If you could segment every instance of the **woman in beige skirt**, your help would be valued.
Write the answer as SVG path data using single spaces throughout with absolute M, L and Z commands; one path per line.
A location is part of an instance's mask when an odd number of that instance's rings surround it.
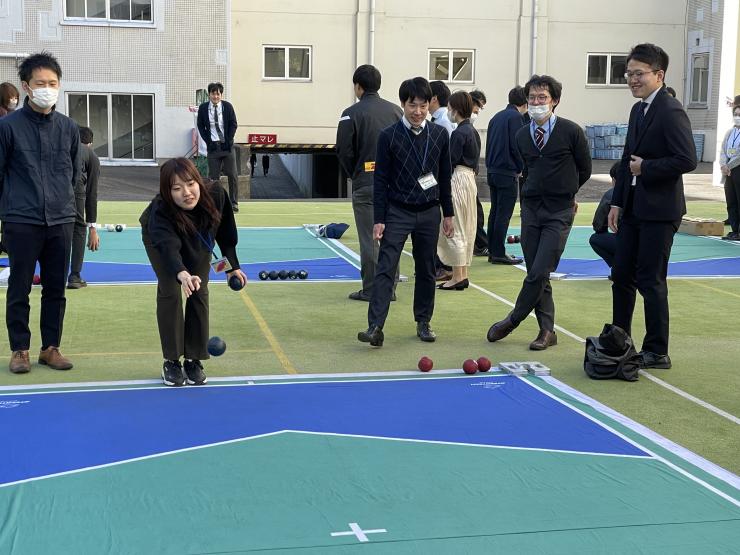
M 480 155 L 480 137 L 470 122 L 473 105 L 472 97 L 466 91 L 456 91 L 450 97 L 448 103 L 448 118 L 457 125 L 450 138 L 450 158 L 453 169 L 452 182 L 452 197 L 454 209 L 454 235 L 448 238 L 440 231 L 438 242 L 438 255 L 443 262 L 453 268 L 452 279 L 437 286 L 441 290 L 463 290 L 469 286 L 468 269 L 472 260 L 477 218 L 476 205 L 477 188 L 475 179 Z

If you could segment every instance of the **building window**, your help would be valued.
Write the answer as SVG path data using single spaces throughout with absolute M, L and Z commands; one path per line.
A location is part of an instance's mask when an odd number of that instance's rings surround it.
M 691 65 L 691 86 L 690 105 L 697 106 L 708 106 L 708 93 L 710 78 L 710 72 L 709 53 L 692 54 Z
M 311 52 L 312 48 L 309 46 L 287 46 L 263 45 L 263 78 L 266 79 L 307 81 L 311 79 Z
M 453 83 L 474 83 L 474 50 L 429 50 L 429 80 L 432 81 L 438 80 Z
M 65 0 L 65 18 L 74 21 L 81 20 L 97 22 L 152 22 L 152 0 Z
M 587 85 L 599 85 L 603 86 L 620 85 L 626 85 L 626 80 L 624 76 L 626 69 L 626 54 L 588 54 L 587 61 Z
M 94 134 L 94 151 L 101 158 L 112 160 L 154 160 L 154 95 L 106 93 L 69 93 L 67 97 L 68 101 L 68 114 L 78 125 L 90 127 Z

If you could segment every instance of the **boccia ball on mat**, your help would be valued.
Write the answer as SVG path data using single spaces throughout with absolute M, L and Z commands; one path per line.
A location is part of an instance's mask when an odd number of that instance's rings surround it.
M 297 279 L 297 274 L 295 270 L 291 270 L 289 271 L 288 272 L 288 278 L 292 280 Z
M 507 242 L 508 244 L 512 244 L 515 243 L 515 236 L 511 235 L 507 236 Z
M 124 228 L 122 224 L 116 224 L 115 227 L 115 231 L 117 232 L 121 232 L 125 229 Z
M 280 270 L 278 273 L 278 275 L 279 279 L 284 280 L 288 278 L 288 272 L 285 270 Z
M 217 336 L 209 338 L 207 345 L 207 349 L 209 354 L 213 356 L 220 356 L 225 352 L 226 348 L 226 344 L 223 339 Z
M 463 363 L 462 367 L 463 371 L 467 374 L 475 374 L 478 370 L 478 366 L 475 360 L 471 359 L 466 359 Z
M 514 238 L 514 243 L 520 243 L 521 239 L 520 235 L 515 235 Z
M 298 278 L 301 279 L 307 279 L 308 275 L 308 272 L 305 270 L 299 270 L 297 273 Z
M 268 272 L 263 270 L 259 272 L 258 276 L 260 280 L 267 280 L 269 276 Z
M 418 367 L 421 372 L 429 372 L 433 367 L 433 360 L 426 356 L 420 358 L 418 363 Z
M 277 280 L 278 278 L 278 272 L 274 270 L 272 271 L 270 271 L 268 275 L 270 280 Z
M 228 284 L 231 289 L 235 291 L 237 291 L 241 290 L 244 286 L 244 285 L 238 275 L 234 274 L 228 280 Z
M 476 362 L 477 362 L 478 370 L 481 372 L 486 372 L 490 370 L 492 365 L 490 360 L 486 357 L 481 357 L 479 358 L 478 358 Z

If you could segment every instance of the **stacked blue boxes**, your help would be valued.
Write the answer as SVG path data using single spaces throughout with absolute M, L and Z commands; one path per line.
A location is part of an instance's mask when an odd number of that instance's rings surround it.
M 591 125 L 587 125 L 585 129 L 591 151 L 592 159 L 615 160 L 621 159 L 626 139 L 628 124 L 611 123 L 613 124 Z
M 696 151 L 697 161 L 701 161 L 702 159 L 704 147 L 705 137 L 704 133 L 693 133 L 693 137 L 695 145 Z

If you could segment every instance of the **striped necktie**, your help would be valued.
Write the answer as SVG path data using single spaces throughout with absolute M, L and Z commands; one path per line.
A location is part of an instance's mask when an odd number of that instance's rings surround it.
M 224 141 L 224 137 L 223 133 L 219 124 L 218 109 L 218 105 L 213 105 L 214 111 L 214 122 L 217 134 L 219 141 L 223 143 Z
M 544 138 L 545 132 L 542 127 L 537 127 L 534 133 L 535 143 L 538 149 L 541 150 L 544 148 L 545 144 Z

